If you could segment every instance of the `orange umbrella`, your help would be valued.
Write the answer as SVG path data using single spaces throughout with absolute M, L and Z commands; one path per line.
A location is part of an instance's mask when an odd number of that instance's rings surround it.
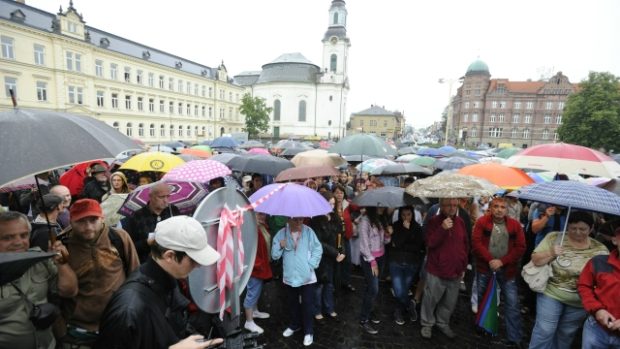
M 196 156 L 201 158 L 206 159 L 212 156 L 211 152 L 205 150 L 194 148 L 184 148 L 180 150 L 181 155 L 182 154 Z
M 509 167 L 495 163 L 480 163 L 482 164 L 477 164 L 466 166 L 458 170 L 458 173 L 477 177 L 485 179 L 494 184 L 503 188 L 503 189 L 514 190 L 527 185 L 535 183 L 533 179 L 529 176 L 521 169 Z

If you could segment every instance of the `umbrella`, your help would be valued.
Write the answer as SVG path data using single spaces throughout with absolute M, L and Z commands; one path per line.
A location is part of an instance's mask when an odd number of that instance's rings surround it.
M 335 176 L 340 173 L 333 167 L 321 165 L 322 166 L 312 166 L 296 167 L 287 169 L 279 173 L 275 180 L 277 182 L 284 182 L 298 180 L 304 180 L 309 178 L 320 177 Z
M 164 145 L 170 148 L 174 148 L 172 149 L 178 150 L 181 148 L 185 148 L 186 146 L 186 144 L 180 141 L 175 141 L 167 143 Z
M 241 156 L 231 159 L 229 163 L 227 164 L 232 170 L 247 173 L 256 173 L 274 176 L 277 176 L 281 171 L 295 166 L 288 160 L 269 155 L 258 155 Z
M 495 335 L 498 333 L 499 323 L 497 305 L 497 289 L 496 274 L 494 271 L 489 281 L 486 290 L 482 299 L 479 303 L 479 309 L 476 318 L 476 325 L 480 327 L 489 333 Z
M 399 149 L 398 148 L 397 152 L 399 155 L 416 154 L 417 150 L 415 147 L 404 147 Z
M 363 207 L 381 207 L 394 208 L 406 206 L 412 206 L 418 204 L 427 204 L 428 202 L 424 201 L 419 198 L 415 198 L 405 192 L 404 188 L 386 186 L 380 188 L 367 190 L 356 196 L 353 200 L 353 204 Z
M 245 142 L 238 147 L 246 149 L 257 148 L 265 148 L 265 145 L 262 143 L 258 141 L 254 140 L 250 140 L 246 142 Z
M 374 156 L 364 155 L 345 155 L 341 157 L 345 160 L 345 161 L 353 163 L 358 162 L 366 161 L 366 160 L 378 158 Z
M 334 153 L 338 153 L 342 155 L 367 155 L 377 157 L 397 156 L 396 150 L 380 138 L 370 134 L 353 134 L 355 135 L 346 136 L 333 146 L 331 147 L 329 151 Z
M 472 152 L 460 151 L 456 151 L 447 156 L 452 157 L 459 157 L 468 159 L 472 159 L 476 160 L 480 158 L 481 157 L 477 154 Z
M 14 181 L 9 184 L 2 187 L 0 187 L 0 193 L 5 193 L 22 190 L 32 189 L 36 187 L 36 182 L 34 176 L 30 176 L 32 177 L 28 177 L 15 181 Z
M 446 145 L 439 148 L 438 149 L 439 153 L 444 156 L 449 156 L 457 152 L 457 149 L 451 146 Z
M 419 148 L 416 154 L 418 155 L 425 156 L 434 157 L 438 157 L 443 156 L 438 149 L 432 148 Z
M 481 163 L 489 163 L 504 164 L 506 161 L 507 160 L 499 157 L 483 157 L 478 160 Z
M 160 152 L 147 152 L 138 154 L 131 158 L 120 167 L 120 169 L 129 170 L 133 170 L 139 172 L 148 171 L 167 172 L 176 167 L 181 165 L 185 162 L 176 155 Z
M 322 149 L 328 149 L 336 143 L 330 140 L 324 140 L 319 142 L 319 148 Z
M 168 153 L 172 153 L 176 150 L 166 145 L 161 144 L 157 144 L 149 147 L 149 151 L 164 152 Z
M 346 164 L 346 160 L 339 155 L 334 153 L 329 153 L 325 150 L 321 149 L 317 149 L 315 150 L 309 150 L 298 154 L 293 157 L 291 161 L 296 167 L 315 166 L 321 166 L 321 165 L 333 167 L 337 167 L 341 165 Z
M 0 113 L 0 157 L 4 165 L 0 174 L 0 187 L 12 181 L 54 169 L 96 159 L 113 158 L 124 150 L 137 148 L 132 140 L 105 123 L 91 117 L 45 111 L 39 111 L 20 109 L 15 109 Z
M 312 148 L 308 147 L 300 142 L 292 140 L 281 140 L 273 146 L 273 148 L 280 149 L 299 148 L 303 148 L 308 150 Z
M 504 189 L 513 190 L 536 182 L 522 170 L 517 168 L 508 167 L 503 165 L 492 163 L 487 163 L 485 164 L 477 164 L 466 166 L 457 171 L 457 173 L 468 175 L 485 179 L 494 184 L 499 186 Z
M 391 165 L 396 165 L 396 163 L 390 160 L 385 159 L 381 158 L 374 158 L 365 161 L 356 166 L 356 170 L 363 172 L 371 172 L 376 170 L 377 168 L 386 166 Z
M 212 150 L 210 146 L 206 145 L 199 144 L 191 147 L 190 149 L 196 149 L 204 151 L 211 153 L 212 153 Z
M 253 154 L 255 155 L 260 154 L 267 155 L 271 155 L 267 149 L 263 148 L 251 148 L 248 152 L 249 154 Z
M 496 154 L 496 156 L 500 158 L 507 159 L 523 150 L 522 148 L 510 147 L 512 148 L 507 148 L 503 149 Z
M 18 279 L 31 267 L 35 264 L 47 259 L 55 256 L 57 252 L 43 252 L 29 251 L 27 252 L 4 252 L 0 253 L 0 270 L 2 271 L 0 274 L 0 286 L 1 286 Z
M 418 165 L 424 167 L 433 167 L 436 161 L 434 158 L 426 156 L 420 156 L 420 157 L 413 159 L 410 163 Z
M 434 164 L 434 168 L 435 167 L 442 170 L 446 170 L 459 169 L 469 165 L 478 164 L 478 161 L 471 159 L 460 157 L 449 157 L 445 158 L 438 159 Z
M 106 167 L 108 165 L 103 161 L 99 160 L 97 161 L 93 161 L 81 163 L 74 166 L 70 169 L 61 175 L 59 180 L 60 184 L 65 186 L 69 188 L 71 196 L 77 196 L 82 192 L 84 185 L 84 180 L 87 176 L 86 169 L 92 165 L 98 163 Z
M 406 192 L 411 195 L 417 197 L 442 198 L 458 198 L 480 196 L 491 196 L 502 189 L 490 183 L 486 184 L 471 176 L 449 173 L 451 174 L 438 175 L 418 180 L 406 188 Z
M 406 164 L 399 163 L 391 165 L 381 166 L 370 172 L 371 175 L 386 176 L 402 175 L 407 174 L 412 174 L 416 173 L 421 174 L 430 175 L 433 173 L 428 169 L 418 165 L 410 163 Z
M 180 154 L 189 155 L 205 159 L 211 157 L 212 154 L 211 151 L 206 151 L 201 149 L 193 148 L 184 148 L 180 150 Z
M 169 185 L 171 189 L 171 194 L 169 199 L 169 203 L 176 206 L 180 210 L 181 214 L 191 214 L 202 200 L 209 193 L 206 185 L 200 183 L 185 181 L 164 180 L 163 182 Z M 135 212 L 147 205 L 149 201 L 149 194 L 152 187 L 158 184 L 162 183 L 162 180 L 135 188 L 133 192 L 130 193 L 118 212 L 124 216 L 130 216 Z
M 235 158 L 240 157 L 240 155 L 232 153 L 220 153 L 222 154 L 217 154 L 211 157 L 210 160 L 215 161 L 217 161 L 224 164 L 228 166 L 231 160 Z
M 173 169 L 167 173 L 162 178 L 166 180 L 189 181 L 207 184 L 212 179 L 220 177 L 224 177 L 232 173 L 230 169 L 225 165 L 219 162 L 211 160 L 199 160 L 195 161 L 191 161 Z
M 620 165 L 610 157 L 598 151 L 582 146 L 564 143 L 559 143 L 555 144 L 543 144 L 534 146 L 526 149 L 518 154 L 511 157 L 504 164 L 508 166 L 529 169 L 534 169 L 552 171 L 556 173 L 573 174 L 585 174 L 595 176 L 614 178 L 620 176 Z
M 236 148 L 240 145 L 239 144 L 234 138 L 230 137 L 220 137 L 215 139 L 210 143 L 210 147 L 213 148 Z
M 298 154 L 309 150 L 306 148 L 287 148 L 283 150 L 277 155 L 281 156 L 285 156 L 292 157 Z
M 278 183 L 265 186 L 260 189 L 249 198 L 252 203 L 257 205 L 254 211 L 265 213 L 271 215 L 276 215 L 290 217 L 312 217 L 326 214 L 332 211 L 332 208 L 325 198 L 317 192 L 305 186 L 293 183 Z
M 529 171 L 531 172 L 526 172 L 527 175 L 536 183 L 541 183 L 548 182 L 549 180 L 539 175 L 538 173 Z
M 397 162 L 401 162 L 406 163 L 410 162 L 415 159 L 419 157 L 419 155 L 413 154 L 407 154 L 400 156 L 394 160 Z

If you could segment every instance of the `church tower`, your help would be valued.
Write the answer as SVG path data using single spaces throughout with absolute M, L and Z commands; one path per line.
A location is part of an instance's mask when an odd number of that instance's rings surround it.
M 321 82 L 341 84 L 347 82 L 348 70 L 348 52 L 351 45 L 350 41 L 347 35 L 346 25 L 347 21 L 347 13 L 346 5 L 344 0 L 332 0 L 329 12 L 328 28 L 322 40 L 323 46 L 322 77 Z

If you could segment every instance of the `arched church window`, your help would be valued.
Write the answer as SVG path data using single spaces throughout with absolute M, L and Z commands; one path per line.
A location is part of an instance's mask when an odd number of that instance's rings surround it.
M 330 58 L 330 71 L 332 72 L 336 72 L 337 68 L 337 56 L 336 54 L 332 54 Z
M 306 120 L 306 101 L 303 100 L 299 102 L 299 104 L 298 121 L 303 122 L 307 121 Z
M 274 121 L 278 121 L 280 120 L 281 108 L 281 104 L 280 100 L 276 99 L 274 102 L 273 110 L 274 114 Z

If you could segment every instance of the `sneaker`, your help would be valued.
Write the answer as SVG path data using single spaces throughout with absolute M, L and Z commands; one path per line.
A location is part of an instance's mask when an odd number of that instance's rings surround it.
M 394 313 L 394 320 L 397 325 L 404 325 L 405 323 L 402 312 L 400 309 L 396 309 Z
M 344 285 L 344 289 L 348 290 L 350 292 L 355 292 L 356 290 L 356 288 L 350 284 L 349 284 L 345 286 Z
M 364 322 L 360 322 L 360 325 L 364 331 L 365 331 L 369 334 L 375 335 L 379 332 L 371 325 L 369 321 L 362 321 Z
M 297 329 L 286 328 L 283 333 L 284 338 L 285 337 L 289 337 L 292 336 L 295 332 L 299 331 L 299 328 Z
M 453 339 L 457 336 L 449 326 L 442 327 L 444 326 L 437 326 L 440 331 L 448 338 L 451 339 Z
M 253 314 L 253 318 L 258 319 L 266 319 L 270 318 L 270 314 L 265 312 L 261 312 L 256 309 L 254 309 Z
M 410 305 L 408 311 L 409 311 L 410 319 L 413 322 L 417 321 L 418 317 L 417 309 L 417 304 L 413 298 L 410 302 Z
M 330 313 L 329 314 L 330 318 L 334 319 L 338 317 L 338 314 L 334 311 Z
M 374 324 L 380 324 L 381 322 L 381 321 L 378 317 L 372 316 L 371 315 L 370 321 Z
M 317 314 L 316 316 L 315 314 L 315 319 L 320 321 L 321 320 L 325 319 L 324 318 L 322 314 Z
M 265 331 L 253 321 L 246 321 L 244 325 L 244 327 L 245 329 L 251 331 L 249 332 L 254 332 L 260 334 L 261 334 Z
M 311 334 L 307 334 L 304 336 L 303 345 L 305 346 L 309 346 L 313 344 L 313 335 Z
M 474 314 L 477 314 L 478 310 L 478 306 L 477 305 L 473 305 L 472 304 L 471 309 Z
M 421 329 L 421 337 L 425 339 L 430 339 L 432 336 L 432 327 L 428 327 L 424 326 Z

